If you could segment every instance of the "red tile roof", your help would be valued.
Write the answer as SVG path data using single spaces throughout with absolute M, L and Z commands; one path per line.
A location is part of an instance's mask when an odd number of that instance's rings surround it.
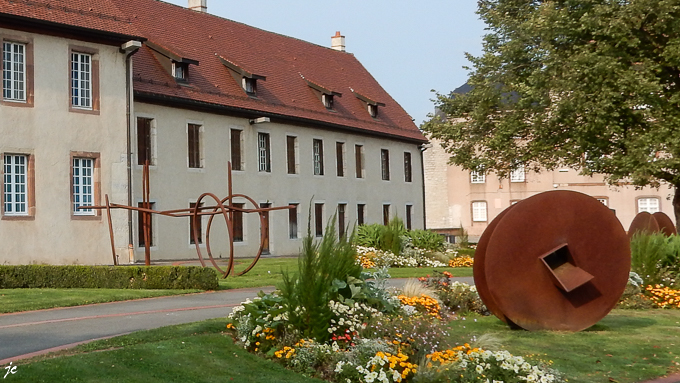
M 156 0 L 109 0 L 131 18 L 133 26 L 149 41 L 198 61 L 199 65 L 189 65 L 189 86 L 179 85 L 146 46 L 134 56 L 134 87 L 138 95 L 149 94 L 189 100 L 298 119 L 399 137 L 413 141 L 426 141 L 408 114 L 378 83 L 353 55 L 256 28 L 209 14 L 197 12 Z M 257 98 L 249 97 L 222 62 L 220 56 L 246 70 L 267 79 L 257 81 Z M 304 78 L 319 82 L 326 88 L 343 95 L 334 99 L 334 111 L 327 110 Z M 374 119 L 369 114 L 363 101 L 353 94 L 352 89 L 361 94 L 386 106 L 379 106 L 378 118 Z
M 140 36 L 176 55 L 198 61 L 199 65 L 189 65 L 189 85 L 179 85 L 148 47 L 143 47 L 134 57 L 134 88 L 137 96 L 151 95 L 237 110 L 255 114 L 259 113 L 311 123 L 392 136 L 416 142 L 426 141 L 408 114 L 389 95 L 353 55 L 249 26 L 209 14 L 197 12 L 157 0 L 0 0 L 0 17 L 32 18 L 38 21 L 130 36 Z M 220 57 L 253 74 L 267 78 L 257 80 L 257 98 L 249 97 L 222 62 Z M 342 95 L 334 97 L 333 110 L 327 110 L 305 78 Z M 380 104 L 377 119 L 370 116 L 363 101 L 356 96 L 354 91 Z
M 21 18 L 28 18 L 45 22 L 92 30 L 129 36 L 140 36 L 132 26 L 128 16 L 123 14 L 112 2 L 105 0 L 0 0 L 0 15 L 4 14 Z

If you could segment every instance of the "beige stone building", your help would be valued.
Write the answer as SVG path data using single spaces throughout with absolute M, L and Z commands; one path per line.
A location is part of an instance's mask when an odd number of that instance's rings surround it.
M 642 211 L 655 212 L 660 211 L 666 213 L 674 220 L 672 201 L 673 189 L 664 185 L 658 189 L 648 187 L 638 190 L 631 186 L 614 187 L 606 184 L 602 176 L 597 175 L 592 177 L 579 175 L 577 171 L 565 168 L 541 173 L 518 171 L 514 172 L 509 179 L 500 179 L 493 174 L 478 174 L 447 164 L 448 156 L 439 143 L 434 140 L 424 154 L 427 228 L 447 235 L 456 236 L 461 235 L 461 229 L 467 230 L 471 241 L 476 242 L 488 225 L 499 213 L 512 204 L 541 192 L 552 190 L 568 190 L 580 192 L 596 198 L 615 212 L 623 227 L 627 230 L 636 214 Z
M 119 19 L 123 16 L 104 5 L 94 5 L 75 18 L 67 6 L 51 8 L 40 2 L 31 3 L 0 1 L 0 42 L 2 46 L 2 94 L 0 100 L 0 154 L 2 162 L 3 187 L 0 226 L 0 262 L 7 264 L 43 263 L 54 264 L 91 263 L 112 263 L 108 226 L 103 216 L 96 210 L 77 210 L 78 206 L 101 202 L 105 193 L 117 200 L 125 201 L 127 195 L 126 172 L 126 51 L 120 49 L 124 43 L 140 40 L 133 28 Z M 120 244 L 126 240 L 126 215 L 121 213 L 112 217 Z M 103 11 L 112 14 L 111 18 L 103 19 L 99 16 Z
M 205 1 L 192 1 L 193 10 L 154 0 L 102 0 L 64 4 L 60 1 L 20 2 L 0 1 L 0 37 L 3 43 L 3 97 L 0 106 L 0 151 L 3 157 L 3 203 L 0 237 L 4 245 L 0 255 L 3 263 L 112 264 L 106 213 L 77 210 L 78 205 L 103 204 L 107 194 L 112 203 L 136 206 L 142 202 L 142 163 L 150 162 L 150 198 L 155 210 L 191 208 L 201 194 L 208 191 L 222 198 L 227 195 L 227 163 L 233 163 L 234 192 L 251 196 L 259 207 L 296 205 L 292 211 L 271 211 L 266 227 L 261 229 L 257 215 L 234 215 L 236 256 L 255 256 L 262 229 L 267 232 L 266 250 L 275 255 L 297 254 L 310 217 L 311 232 L 319 237 L 334 214 L 340 227 L 383 221 L 398 214 L 412 228 L 424 228 L 424 188 L 422 146 L 426 141 L 408 115 L 345 48 L 343 35 L 332 37 L 332 49 L 255 28 L 208 14 Z M 196 258 L 189 219 L 156 216 L 152 216 L 151 260 L 175 260 Z M 145 259 L 138 213 L 118 210 L 112 214 L 117 256 L 121 264 Z M 227 257 L 226 231 L 224 222 L 215 224 L 210 237 L 214 255 Z M 200 225 L 199 246 L 205 246 L 207 218 Z M 233 202 L 248 207 L 246 199 L 240 197 Z

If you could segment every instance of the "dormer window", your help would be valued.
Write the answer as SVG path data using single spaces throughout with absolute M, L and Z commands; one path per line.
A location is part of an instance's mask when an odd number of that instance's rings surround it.
M 221 62 L 229 71 L 229 72 L 237 83 L 239 83 L 248 96 L 253 97 L 257 97 L 257 80 L 261 80 L 266 81 L 266 77 L 261 75 L 256 74 L 245 69 L 241 66 L 230 60 L 218 55 L 218 57 Z
M 322 94 L 322 102 L 325 107 L 330 110 L 334 109 L 333 108 L 333 95 L 331 94 Z
M 246 93 L 250 95 L 255 95 L 256 93 L 256 80 L 253 78 L 243 77 L 242 80 L 242 86 Z
M 300 74 L 301 78 L 305 80 L 315 95 L 320 99 L 322 104 L 327 110 L 332 111 L 334 110 L 334 100 L 335 96 L 340 97 L 343 95 L 308 79 L 304 77 L 304 75 Z
M 378 106 L 373 104 L 367 104 L 367 110 L 369 114 L 372 118 L 376 118 L 378 115 Z
M 373 118 L 378 118 L 378 110 L 380 106 L 385 106 L 385 104 L 374 100 L 357 92 L 352 89 L 352 91 L 357 99 L 358 99 L 364 104 L 367 111 L 369 115 Z
M 146 41 L 145 44 L 151 51 L 161 64 L 170 74 L 176 81 L 184 85 L 188 85 L 189 77 L 189 65 L 199 65 L 198 61 L 186 57 L 186 55 L 174 48 L 165 47 L 150 41 Z
M 172 73 L 173 77 L 177 80 L 184 81 L 188 81 L 188 65 L 185 63 L 177 62 L 173 61 L 172 64 Z

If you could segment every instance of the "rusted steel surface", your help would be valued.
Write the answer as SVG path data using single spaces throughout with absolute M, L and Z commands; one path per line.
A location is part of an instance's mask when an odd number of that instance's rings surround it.
M 572 191 L 549 191 L 526 199 L 506 210 L 490 224 L 480 240 L 482 259 L 479 269 L 476 253 L 474 274 L 476 285 L 481 297 L 491 312 L 510 325 L 515 325 L 528 330 L 555 330 L 578 331 L 590 327 L 604 317 L 617 303 L 626 285 L 630 268 L 630 247 L 626 233 L 614 213 L 592 197 Z
M 675 235 L 677 234 L 677 230 L 670 217 L 666 214 L 662 212 L 656 212 L 652 215 L 657 223 L 659 227 L 659 231 L 663 233 L 667 236 Z
M 641 233 L 652 233 L 659 232 L 659 225 L 655 217 L 651 214 L 647 212 L 639 212 L 634 218 L 629 228 L 628 233 L 628 239 L 632 238 L 634 234 Z
M 485 304 L 489 311 L 503 321 L 507 323 L 507 320 L 489 291 L 485 273 L 486 251 L 491 235 L 502 218 L 508 211 L 517 204 L 510 206 L 499 214 L 488 224 L 487 228 L 483 233 L 479 240 L 475 251 L 473 267 L 473 275 L 477 291 L 480 297 Z
M 114 251 L 114 264 L 116 263 L 113 230 L 110 218 L 110 209 L 124 209 L 137 211 L 142 217 L 142 227 L 145 244 L 145 263 L 150 266 L 150 241 L 151 235 L 149 222 L 152 214 L 174 217 L 189 217 L 193 222 L 193 230 L 191 234 L 193 238 L 199 260 L 202 266 L 207 267 L 204 259 L 199 240 L 198 223 L 202 216 L 209 216 L 206 232 L 205 251 L 212 266 L 225 278 L 229 275 L 243 275 L 253 268 L 261 256 L 266 239 L 267 233 L 262 229 L 265 225 L 265 212 L 295 208 L 291 205 L 287 206 L 260 208 L 254 199 L 243 194 L 233 194 L 232 185 L 231 163 L 228 164 L 228 196 L 222 199 L 211 193 L 203 193 L 197 200 L 193 208 L 159 211 L 150 209 L 149 171 L 148 169 L 148 160 L 143 169 L 142 190 L 143 201 L 141 207 L 130 206 L 110 203 L 106 194 L 106 206 L 84 206 L 80 209 L 105 209 L 109 217 L 109 229 L 111 240 L 112 251 Z M 242 271 L 236 273 L 234 269 L 234 249 L 233 216 L 234 211 L 245 213 L 257 213 L 260 217 L 260 245 L 257 253 L 251 264 Z M 214 217 L 220 215 L 226 220 L 229 248 L 229 262 L 226 270 L 222 269 L 217 263 L 213 256 L 210 241 L 210 236 Z M 233 205 L 234 198 L 243 199 L 252 204 L 254 208 L 238 208 Z M 214 205 L 209 206 L 200 206 L 205 199 L 213 199 Z

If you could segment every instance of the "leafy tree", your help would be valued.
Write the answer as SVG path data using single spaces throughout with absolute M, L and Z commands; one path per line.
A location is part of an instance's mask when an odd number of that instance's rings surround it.
M 680 0 L 479 0 L 478 14 L 486 22 L 489 33 L 484 37 L 483 54 L 479 57 L 468 56 L 472 66 L 468 82 L 473 88 L 465 95 L 437 95 L 436 106 L 449 117 L 444 122 L 436 117 L 423 125 L 423 129 L 434 138 L 441 140 L 451 157 L 449 162 L 467 169 L 497 172 L 502 178 L 521 165 L 536 171 L 567 166 L 579 170 L 586 175 L 600 172 L 612 184 L 630 183 L 637 186 L 669 184 L 675 187 L 674 207 L 676 222 L 680 221 Z

